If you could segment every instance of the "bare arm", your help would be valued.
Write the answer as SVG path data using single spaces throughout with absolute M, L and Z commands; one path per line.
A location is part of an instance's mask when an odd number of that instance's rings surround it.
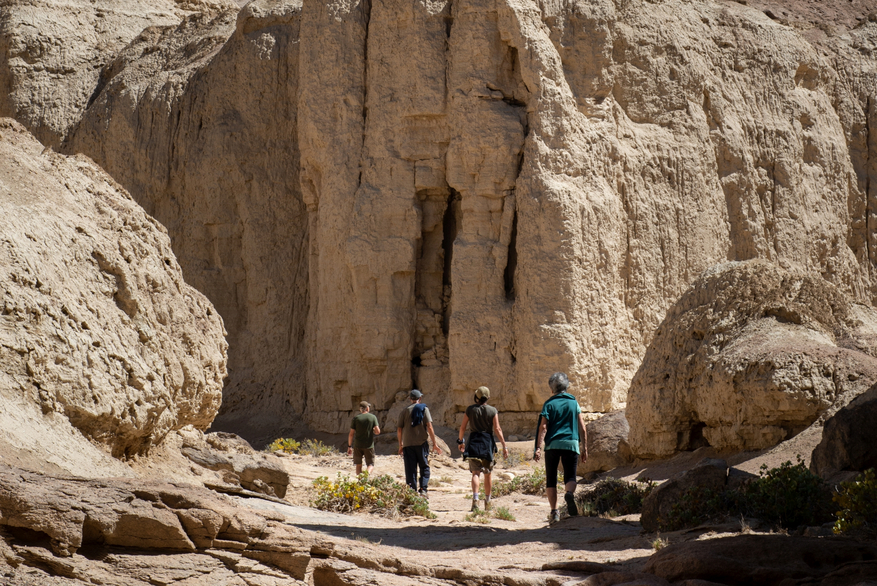
M 502 430 L 500 425 L 499 418 L 499 414 L 497 413 L 494 418 L 493 426 L 494 432 L 498 436 L 503 447 L 503 453 L 504 457 L 508 458 L 508 451 Z
M 373 428 L 373 431 L 374 435 L 380 435 L 381 431 L 379 426 L 375 425 Z
M 458 448 L 461 452 L 464 450 L 462 449 L 465 431 L 468 425 L 468 415 L 464 414 L 461 426 L 459 431 L 458 438 Z
M 547 426 L 548 420 L 544 416 L 541 421 L 540 426 L 538 432 L 538 438 L 536 451 L 534 453 L 534 460 L 538 462 L 542 455 L 544 444 L 545 437 L 547 433 Z
M 582 445 L 581 457 L 581 461 L 584 462 L 587 460 L 588 456 L 587 446 L 588 442 L 587 435 L 586 426 L 582 412 L 578 416 L 578 421 L 580 429 Z
M 431 422 L 425 422 L 428 434 L 431 440 L 435 450 L 436 454 L 440 455 L 442 452 L 436 440 L 432 424 Z
M 352 445 L 354 437 L 355 431 L 352 427 L 349 432 L 348 439 L 348 448 L 347 453 L 349 456 L 352 452 Z

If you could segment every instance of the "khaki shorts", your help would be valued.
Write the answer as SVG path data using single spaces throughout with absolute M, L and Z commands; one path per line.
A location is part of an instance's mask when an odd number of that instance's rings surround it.
M 491 473 L 495 464 L 495 460 L 489 460 L 474 458 L 469 458 L 468 461 L 470 473 L 479 473 L 483 472 L 487 474 Z
M 361 465 L 364 457 L 367 466 L 373 466 L 374 464 L 375 453 L 374 448 L 360 448 L 354 447 L 353 450 L 354 465 Z

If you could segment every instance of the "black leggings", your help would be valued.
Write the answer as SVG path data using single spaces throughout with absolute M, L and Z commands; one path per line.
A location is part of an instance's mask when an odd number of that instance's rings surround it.
M 564 484 L 574 481 L 577 479 L 576 473 L 579 454 L 572 450 L 553 450 L 545 450 L 546 482 L 546 488 L 556 488 L 557 482 L 558 464 L 562 463 L 564 474 Z

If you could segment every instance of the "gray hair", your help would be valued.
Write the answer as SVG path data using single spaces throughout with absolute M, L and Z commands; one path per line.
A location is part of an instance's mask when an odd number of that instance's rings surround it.
M 555 372 L 549 379 L 548 383 L 553 393 L 555 394 L 566 391 L 569 386 L 569 381 L 567 375 L 562 372 Z

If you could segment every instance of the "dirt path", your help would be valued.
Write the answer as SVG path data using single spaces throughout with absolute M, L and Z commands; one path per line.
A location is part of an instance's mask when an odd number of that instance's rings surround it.
M 471 477 L 466 463 L 445 456 L 433 457 L 431 463 L 430 508 L 437 518 L 412 517 L 396 520 L 365 514 L 343 515 L 320 511 L 306 506 L 312 494 L 310 486 L 313 479 L 323 475 L 334 478 L 337 473 L 353 476 L 354 468 L 350 459 L 341 456 L 321 458 L 290 456 L 283 460 L 291 478 L 290 492 L 287 496 L 288 506 L 247 498 L 248 506 L 270 509 L 283 514 L 296 526 L 330 536 L 371 543 L 391 550 L 384 553 L 404 560 L 484 571 L 518 569 L 531 571 L 540 569 L 544 563 L 562 561 L 584 561 L 618 564 L 625 567 L 643 561 L 654 552 L 649 535 L 642 535 L 637 516 L 608 519 L 589 517 L 567 518 L 549 527 L 547 520 L 549 505 L 544 497 L 514 494 L 494 499 L 493 510 L 504 508 L 512 515 L 513 521 L 492 517 L 483 522 L 468 520 L 471 504 Z M 399 482 L 404 482 L 404 471 L 401 457 L 378 455 L 374 474 L 389 474 Z M 494 473 L 495 480 L 505 473 L 518 475 L 532 472 L 532 462 L 523 462 L 509 468 L 499 468 Z

